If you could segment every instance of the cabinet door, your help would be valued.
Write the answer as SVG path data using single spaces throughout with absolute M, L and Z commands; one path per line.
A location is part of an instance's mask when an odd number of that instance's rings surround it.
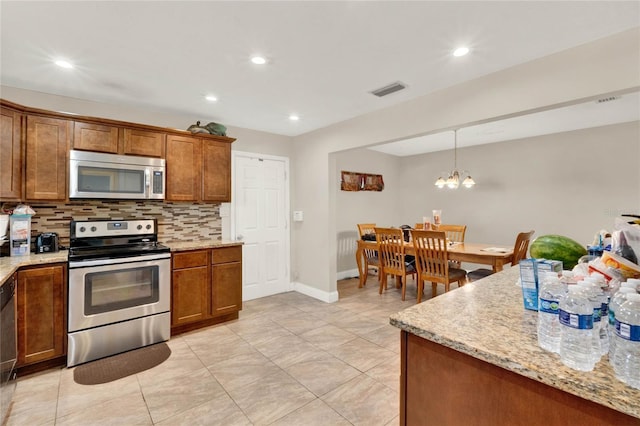
M 0 126 L 0 199 L 5 200 L 18 200 L 22 198 L 22 163 L 21 140 L 21 113 L 7 108 L 0 108 L 0 115 L 1 119 Z
M 212 270 L 212 316 L 220 315 L 237 312 L 242 308 L 242 262 L 228 263 L 213 265 Z
M 62 201 L 66 200 L 67 158 L 67 153 L 69 146 L 69 140 L 73 123 L 67 120 L 36 116 L 27 116 L 26 143 L 26 149 L 25 198 L 31 200 L 51 200 Z
M 208 304 L 210 283 L 209 250 L 197 250 L 178 253 L 174 253 L 172 257 L 172 308 L 171 312 L 172 318 L 171 325 L 173 326 L 195 322 L 209 318 L 209 308 Z
M 74 122 L 74 134 L 73 145 L 74 149 L 84 150 L 117 154 L 118 152 L 118 128 L 111 126 L 90 123 Z
M 184 269 L 174 270 L 172 277 L 172 318 L 171 325 L 174 326 L 199 321 L 209 318 L 208 308 L 209 269 L 207 266 Z
M 133 129 L 124 128 L 123 131 L 123 153 L 129 155 L 135 155 L 151 157 L 165 158 L 165 139 L 166 135 L 164 133 Z
M 66 290 L 65 267 L 61 265 L 30 269 L 18 271 L 17 296 L 18 366 L 25 365 L 66 355 Z
M 203 167 L 202 181 L 203 189 L 202 197 L 203 201 L 210 201 L 231 202 L 231 148 L 229 143 L 203 139 L 202 153 Z
M 166 185 L 166 199 L 174 201 L 200 201 L 201 163 L 201 140 L 198 138 L 168 135 L 166 145 L 166 166 L 167 170 Z

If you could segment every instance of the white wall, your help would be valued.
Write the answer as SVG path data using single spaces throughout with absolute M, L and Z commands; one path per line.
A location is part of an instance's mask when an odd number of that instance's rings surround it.
M 461 187 L 455 191 L 437 188 L 433 184 L 443 166 L 448 170 L 453 166 L 453 150 L 404 158 L 401 164 L 402 206 L 398 219 L 406 222 L 419 218 L 423 212 L 436 208 L 443 209 L 443 223 L 459 223 L 467 225 L 466 240 L 512 246 L 517 233 L 534 229 L 537 235 L 558 234 L 568 236 L 583 244 L 590 244 L 595 233 L 601 229 L 612 229 L 614 218 L 623 212 L 640 214 L 640 122 L 627 123 L 465 148 L 458 150 L 458 166 L 470 171 L 477 185 L 470 189 Z M 418 192 L 421 197 L 411 197 Z
M 629 31 L 492 74 L 389 108 L 365 115 L 313 132 L 295 138 L 294 149 L 296 182 L 293 198 L 293 210 L 313 211 L 312 220 L 303 222 L 295 231 L 294 240 L 295 253 L 305 254 L 292 256 L 293 268 L 299 275 L 299 281 L 320 291 L 335 292 L 337 271 L 336 234 L 336 177 L 339 171 L 330 153 L 350 148 L 362 147 L 435 131 L 498 118 L 505 116 L 579 102 L 605 94 L 638 89 L 640 85 L 640 28 Z M 493 192 L 487 197 L 488 203 L 500 197 L 500 192 Z M 481 209 L 481 205 L 464 205 L 468 211 Z
M 399 206 L 402 200 L 400 199 L 402 180 L 400 176 L 400 158 L 390 155 L 366 149 L 359 149 L 346 151 L 334 154 L 338 173 L 336 191 L 337 265 L 337 272 L 342 273 L 341 277 L 357 276 L 357 266 L 355 260 L 355 246 L 358 238 L 357 223 L 375 223 L 381 226 L 400 225 L 394 206 Z M 383 175 L 385 186 L 383 191 L 340 191 L 340 174 L 341 170 L 355 172 L 377 174 Z

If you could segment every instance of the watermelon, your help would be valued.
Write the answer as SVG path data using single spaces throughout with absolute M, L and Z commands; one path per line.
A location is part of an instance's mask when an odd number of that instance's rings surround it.
M 558 260 L 563 262 L 563 269 L 570 270 L 576 265 L 581 257 L 587 254 L 586 248 L 574 240 L 564 236 L 558 235 L 544 235 L 535 239 L 531 244 L 529 249 L 531 257 L 552 260 Z

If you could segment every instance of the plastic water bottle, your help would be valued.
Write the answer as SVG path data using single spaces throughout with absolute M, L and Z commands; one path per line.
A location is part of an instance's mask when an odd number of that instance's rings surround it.
M 617 378 L 634 388 L 640 389 L 640 294 L 634 293 L 627 294 L 627 299 L 621 306 L 616 317 L 616 339 L 617 339 L 615 356 L 613 366 Z
M 589 281 L 580 281 L 577 285 L 582 288 L 592 307 L 593 323 L 593 327 L 591 331 L 592 337 L 592 350 L 595 362 L 598 362 L 601 356 L 601 352 L 599 331 L 601 320 L 601 303 L 598 297 L 593 283 Z
M 627 279 L 627 281 L 622 283 L 621 286 L 622 287 L 626 287 L 633 288 L 637 291 L 640 290 L 640 279 L 635 279 L 629 278 L 631 279 Z
M 609 301 L 602 288 L 606 283 L 603 276 L 600 274 L 593 274 L 587 280 L 592 283 L 593 291 L 597 300 L 601 304 L 599 309 L 594 308 L 594 333 L 598 335 L 599 341 L 600 356 L 607 354 L 609 351 L 609 337 L 607 328 L 608 310 Z
M 582 371 L 590 371 L 594 368 L 595 360 L 593 353 L 593 308 L 582 288 L 576 285 L 568 286 L 568 294 L 560 301 L 559 318 L 561 326 L 560 355 L 562 363 L 571 368 Z
M 620 307 L 626 300 L 628 294 L 634 293 L 634 289 L 626 287 L 621 287 L 618 291 L 613 297 L 610 303 L 609 310 L 608 324 L 610 341 L 609 346 L 609 361 L 613 366 L 615 355 L 617 338 L 616 340 L 615 336 L 615 325 L 616 313 L 620 308 Z
M 559 353 L 560 349 L 560 339 L 561 327 L 559 321 L 559 306 L 561 299 L 565 296 L 566 288 L 557 276 L 544 279 L 539 292 L 538 317 L 537 331 L 538 335 L 538 343 L 540 347 L 550 352 Z

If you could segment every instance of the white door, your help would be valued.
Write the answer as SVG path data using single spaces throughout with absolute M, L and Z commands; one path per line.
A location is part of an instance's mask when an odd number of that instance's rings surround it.
M 243 300 L 249 300 L 291 290 L 289 275 L 289 223 L 288 158 L 277 157 L 233 151 L 233 166 L 234 180 L 231 209 L 232 222 L 231 229 L 237 240 L 243 241 Z

